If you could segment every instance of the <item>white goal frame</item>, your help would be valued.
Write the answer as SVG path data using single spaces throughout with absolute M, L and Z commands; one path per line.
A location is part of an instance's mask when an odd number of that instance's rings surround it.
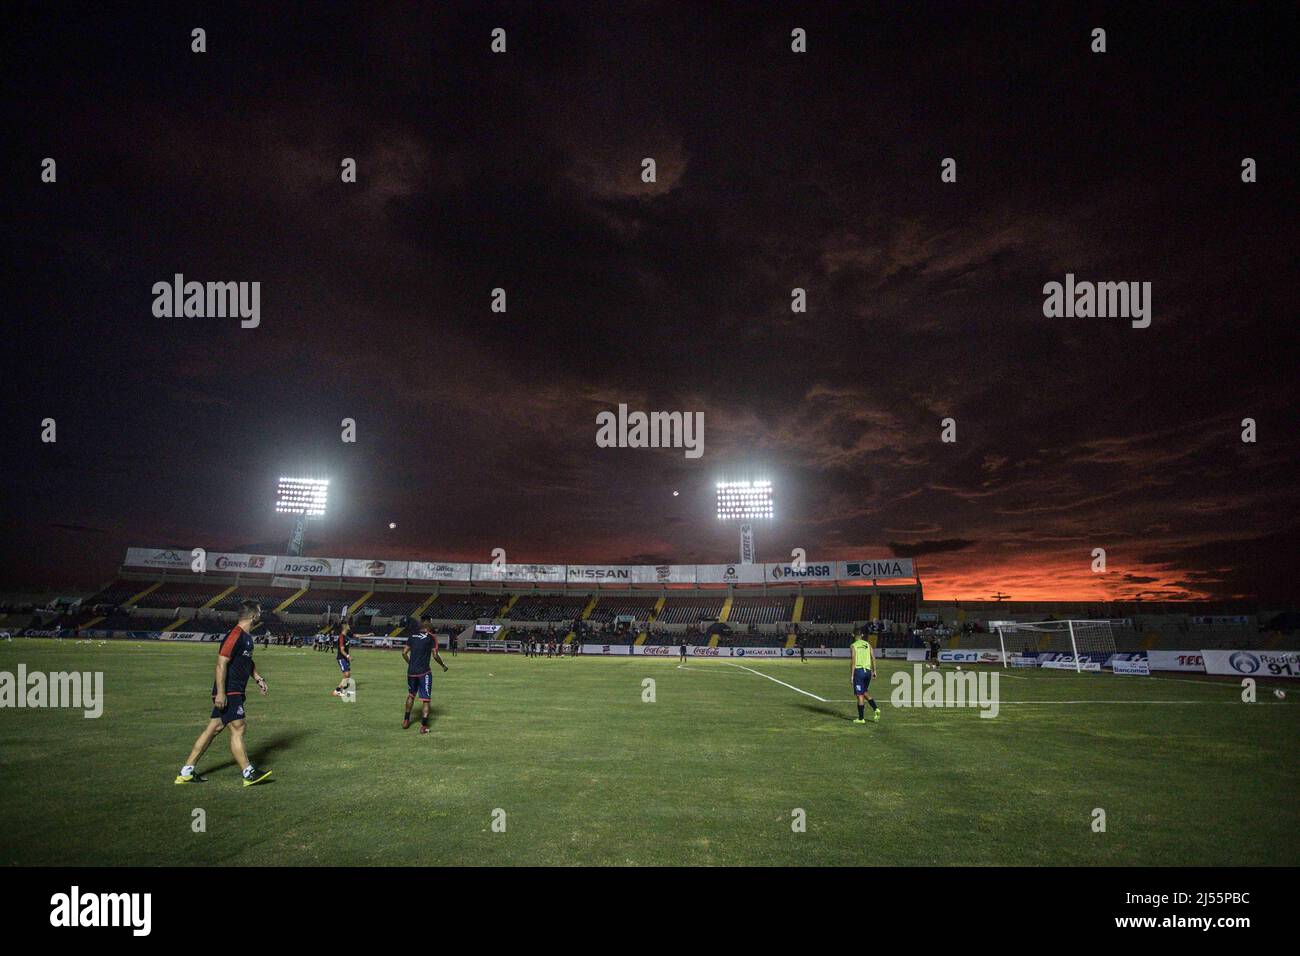
M 1068 637 L 1071 652 L 1074 661 L 1076 673 L 1082 673 L 1082 666 L 1078 644 L 1078 634 L 1084 625 L 1093 628 L 1104 624 L 1106 628 L 1106 638 L 1110 645 L 1106 652 L 1113 655 L 1117 652 L 1111 619 L 1074 620 L 1076 619 L 1029 622 L 999 623 L 996 628 L 999 638 L 1003 669 L 1009 667 L 1009 657 L 1006 644 L 1008 636 L 1019 634 L 1033 634 L 1039 637 L 1046 636 Z

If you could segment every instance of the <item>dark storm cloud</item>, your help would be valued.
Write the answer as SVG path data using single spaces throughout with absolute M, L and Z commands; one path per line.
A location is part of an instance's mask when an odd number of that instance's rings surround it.
M 107 533 L 104 529 L 74 524 L 70 524 L 58 522 L 51 522 L 49 526 L 56 529 L 73 532 L 79 534 L 103 535 Z
M 926 540 L 908 543 L 891 541 L 888 545 L 893 555 L 900 557 L 916 557 L 924 555 L 946 553 L 964 550 L 974 545 L 974 541 L 960 539 Z
M 721 475 L 773 477 L 779 520 L 759 533 L 760 558 L 862 556 L 919 547 L 930 595 L 993 590 L 1123 597 L 1153 584 L 1181 594 L 1295 594 L 1275 570 L 1297 531 L 1292 397 L 1282 368 L 1295 349 L 1289 281 L 1295 228 L 1278 201 L 1294 94 L 1270 17 L 1109 14 L 1113 51 L 1103 59 L 1086 54 L 1087 22 L 1067 6 L 1009 12 L 811 7 L 809 55 L 788 54 L 789 16 L 724 5 L 706 11 L 653 3 L 624 8 L 330 10 L 287 17 L 248 7 L 210 15 L 208 55 L 188 53 L 188 18 L 162 12 L 79 12 L 75 25 L 29 11 L 28 56 L 6 64 L 29 115 L 10 148 L 28 164 L 59 156 L 59 186 L 22 183 L 14 200 L 27 227 L 6 246 L 19 276 L 6 369 L 18 401 L 6 435 L 22 519 L 7 522 L 5 575 L 14 579 L 57 568 L 96 581 L 126 545 L 188 540 L 215 548 L 287 538 L 266 507 L 278 473 L 308 467 L 334 476 L 334 506 L 315 532 L 320 553 L 483 559 L 497 546 L 524 561 L 731 560 L 735 533 L 713 516 L 713 484 Z M 148 289 L 173 274 L 264 283 L 263 327 L 153 318 Z M 1155 322 L 1145 331 L 1116 320 L 1045 320 L 1041 286 L 1065 276 L 1154 282 Z M 595 414 L 618 406 L 704 412 L 705 455 L 595 447 Z M 105 527 L 104 545 L 74 553 L 39 529 L 50 522 Z M 1246 188 L 1235 172 L 1243 154 L 1261 159 L 1261 182 Z M 44 415 L 60 420 L 58 447 L 32 442 Z M 486 54 L 487 30 L 505 24 L 510 54 Z M 959 183 L 939 183 L 941 157 L 958 158 Z M 1089 568 L 1099 546 L 1116 574 L 1099 579 Z M 358 159 L 358 183 L 338 182 L 342 157 Z M 1239 440 L 1245 416 L 1259 421 L 1259 443 Z M 358 443 L 339 442 L 342 418 L 357 420 Z M 641 183 L 640 161 L 655 157 L 660 181 Z M 808 290 L 808 313 L 790 312 L 793 287 Z M 507 289 L 507 314 L 487 310 L 495 287 Z M 957 420 L 957 443 L 939 441 L 945 417 Z

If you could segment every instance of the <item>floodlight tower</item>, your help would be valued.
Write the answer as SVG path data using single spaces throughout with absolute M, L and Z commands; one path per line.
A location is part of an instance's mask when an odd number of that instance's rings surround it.
M 288 547 L 288 554 L 295 556 L 302 556 L 307 521 L 311 518 L 324 516 L 327 499 L 329 480 L 323 479 L 281 477 L 278 484 L 276 504 L 276 512 L 280 514 L 291 514 L 297 516 Z
M 773 519 L 772 486 L 769 480 L 753 481 L 721 481 L 716 484 L 717 504 L 717 516 L 719 521 L 740 521 L 740 564 L 751 564 L 755 562 L 756 553 L 753 530 L 756 521 Z

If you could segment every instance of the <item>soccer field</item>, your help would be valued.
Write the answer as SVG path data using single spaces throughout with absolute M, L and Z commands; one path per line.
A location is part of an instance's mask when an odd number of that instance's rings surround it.
M 208 714 L 215 646 L 132 643 L 93 646 L 21 639 L 0 645 L 0 671 L 103 671 L 103 717 L 85 720 L 80 710 L 0 709 L 0 790 L 5 816 L 0 852 L 3 864 L 547 865 L 1274 864 L 1300 864 L 1296 694 L 1280 702 L 1262 680 L 1257 704 L 1243 704 L 1237 683 L 1013 670 L 1001 678 L 999 716 L 982 720 L 977 709 L 890 707 L 890 675 L 911 665 L 886 661 L 872 689 L 884 712 L 879 724 L 855 725 L 846 661 L 742 661 L 617 658 L 541 659 L 461 654 L 433 678 L 433 734 L 401 729 L 405 668 L 398 653 L 366 650 L 353 656 L 359 701 L 349 704 L 329 696 L 339 677 L 333 656 L 294 648 L 259 648 L 255 654 L 271 695 L 250 694 L 248 736 L 251 759 L 275 772 L 268 784 L 243 789 L 223 733 L 199 765 L 209 783 L 177 787 L 172 780 Z M 1106 832 L 1093 832 L 1094 809 L 1105 810 Z M 206 833 L 192 829 L 195 809 L 204 810 Z

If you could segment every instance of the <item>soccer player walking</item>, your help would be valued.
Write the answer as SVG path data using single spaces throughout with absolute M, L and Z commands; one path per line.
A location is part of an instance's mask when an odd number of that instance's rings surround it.
M 259 783 L 271 776 L 271 770 L 258 770 L 248 758 L 244 739 L 245 725 L 245 689 L 250 676 L 265 696 L 268 692 L 266 681 L 258 672 L 253 661 L 253 641 L 250 633 L 260 617 L 260 606 L 256 601 L 246 600 L 240 603 L 238 622 L 219 647 L 212 693 L 213 707 L 209 723 L 200 734 L 174 782 L 178 784 L 202 783 L 207 781 L 196 772 L 196 765 L 212 741 L 224 728 L 230 728 L 230 753 L 241 768 L 245 787 Z
M 403 729 L 409 728 L 412 707 L 417 695 L 422 702 L 421 734 L 427 734 L 430 709 L 431 687 L 431 674 L 430 659 L 436 660 L 445 673 L 448 669 L 438 653 L 438 641 L 432 627 L 432 619 L 427 616 L 422 618 L 420 631 L 408 638 L 402 653 L 408 668 L 408 694 L 405 705 Z
M 856 634 L 855 639 L 850 646 L 851 656 L 853 690 L 857 699 L 858 717 L 854 722 L 858 724 L 865 724 L 865 704 L 869 703 L 873 712 L 873 721 L 880 721 L 880 712 L 877 704 L 868 692 L 868 687 L 875 669 L 874 654 L 870 643 L 860 634 Z
M 336 660 L 342 674 L 341 682 L 332 692 L 333 696 L 344 697 L 350 689 L 351 675 L 351 660 L 347 642 L 353 633 L 351 623 L 347 621 L 341 621 L 339 627 L 336 642 Z

